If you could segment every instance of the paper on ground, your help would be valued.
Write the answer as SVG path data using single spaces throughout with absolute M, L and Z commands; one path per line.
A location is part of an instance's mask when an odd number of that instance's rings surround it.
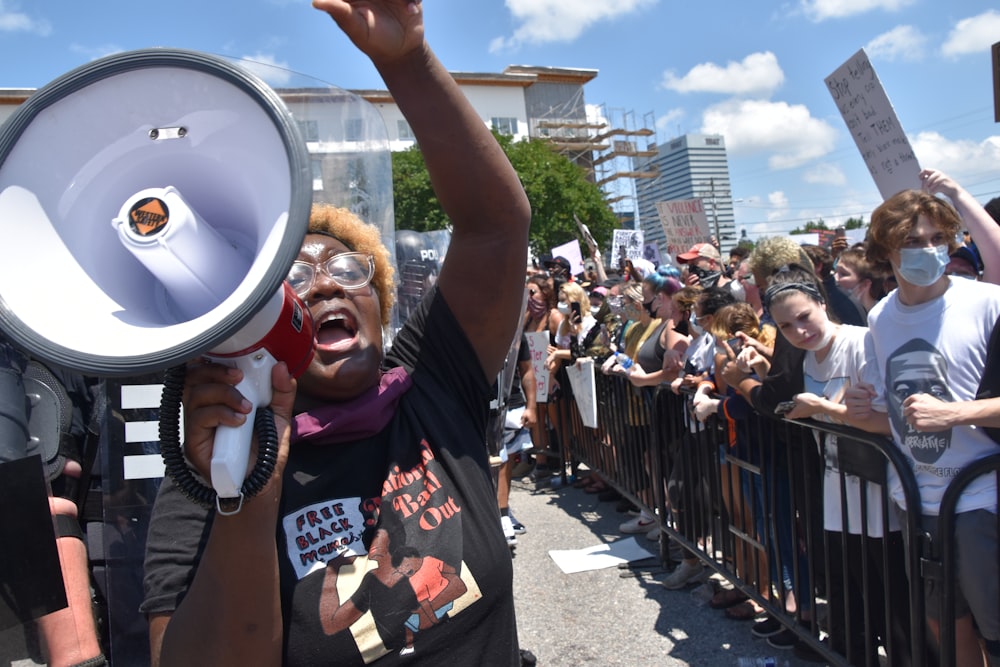
M 550 550 L 549 555 L 561 570 L 567 574 L 606 568 L 616 566 L 621 563 L 625 563 L 655 557 L 653 552 L 638 543 L 635 536 L 608 544 L 602 544 L 578 550 Z

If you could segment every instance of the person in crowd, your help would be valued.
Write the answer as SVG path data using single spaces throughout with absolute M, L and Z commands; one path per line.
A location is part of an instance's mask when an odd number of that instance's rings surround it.
M 550 372 L 555 373 L 564 365 L 573 363 L 577 357 L 583 356 L 583 342 L 597 321 L 590 309 L 590 299 L 584 289 L 575 283 L 566 283 L 560 288 L 557 307 L 563 318 L 558 328 L 552 345 L 547 350 L 547 362 Z
M 814 268 L 816 276 L 822 284 L 829 301 L 828 306 L 838 320 L 842 323 L 854 326 L 866 326 L 865 310 L 838 289 L 834 271 L 834 258 L 823 246 L 805 244 L 801 247 L 809 257 Z
M 51 370 L 20 351 L 0 334 L 0 464 L 41 454 L 39 472 L 44 474 L 50 489 L 48 505 L 55 531 L 55 546 L 67 606 L 37 618 L 37 629 L 46 663 L 54 667 L 74 666 L 97 667 L 107 665 L 93 612 L 87 548 L 79 514 L 88 489 L 78 488 L 85 471 L 81 464 L 97 454 L 85 450 L 88 445 L 96 447 L 87 437 L 94 407 L 94 379 L 60 369 Z M 29 399 L 29 393 L 38 392 L 40 387 L 24 380 L 28 377 L 43 377 L 48 394 L 66 401 L 58 406 L 39 405 L 38 395 Z M 30 582 L 4 582 L 6 592 Z M 52 455 L 46 445 L 55 444 Z M 49 438 L 56 439 L 57 443 L 45 442 Z
M 738 392 L 726 385 L 720 371 L 724 363 L 735 358 L 743 344 L 739 334 L 764 346 L 770 346 L 769 331 L 760 329 L 760 322 L 754 308 L 749 303 L 741 302 L 728 305 L 718 310 L 713 318 L 710 333 L 717 339 L 714 381 L 700 382 L 692 402 L 696 417 L 704 423 L 713 414 L 723 421 L 726 441 L 720 444 L 720 493 L 731 522 L 746 534 L 756 535 L 759 541 L 764 533 L 762 487 L 754 484 L 750 474 L 744 469 L 739 469 L 739 474 L 732 474 L 728 456 L 753 465 L 760 466 L 759 430 L 750 428 L 748 422 L 752 412 L 751 406 Z M 762 596 L 768 597 L 770 585 L 767 553 L 756 559 L 741 540 L 737 545 L 734 560 L 739 577 L 756 584 Z M 750 620 L 763 613 L 763 608 L 738 589 L 721 589 L 709 602 L 713 608 L 724 609 L 726 617 L 735 620 Z M 757 560 L 759 571 L 753 572 L 752 563 Z
M 982 269 L 979 259 L 978 254 L 969 248 L 963 245 L 958 247 L 950 254 L 948 263 L 945 269 L 945 275 L 964 278 L 972 280 L 979 280 Z
M 552 278 L 541 273 L 529 277 L 527 281 L 528 298 L 523 330 L 526 333 L 548 332 L 548 344 L 554 342 L 556 334 L 564 317 L 558 310 L 558 293 L 554 290 Z M 555 452 L 550 436 L 549 423 L 555 424 L 557 416 L 557 407 L 554 400 L 547 400 L 538 402 L 538 415 L 531 434 L 536 452 Z M 546 453 L 537 453 L 535 457 L 535 468 L 533 472 L 537 479 L 547 479 L 551 474 L 553 468 Z M 554 388 L 554 378 L 550 375 L 546 381 L 547 398 Z
M 823 508 L 828 552 L 828 630 L 834 650 L 847 657 L 851 664 L 876 664 L 880 641 L 894 665 L 909 665 L 909 598 L 904 569 L 884 565 L 905 561 L 902 536 L 896 515 L 891 514 L 888 525 L 883 525 L 882 483 L 885 478 L 885 459 L 875 450 L 854 440 L 828 435 L 824 438 L 817 433 L 817 440 L 823 449 L 825 463 Z M 850 415 L 844 402 L 848 389 L 879 377 L 868 328 L 838 323 L 830 319 L 824 298 L 811 272 L 794 266 L 773 276 L 764 298 L 780 335 L 795 347 L 804 350 L 804 392 L 795 395 L 787 419 L 812 418 L 889 436 L 890 430 L 883 400 L 861 419 Z M 855 475 L 841 474 L 844 459 L 852 470 L 864 469 L 865 481 Z M 847 491 L 842 504 L 841 487 Z M 885 622 L 887 611 L 890 617 L 889 627 Z
M 499 527 L 496 497 L 483 440 L 490 385 L 510 347 L 520 313 L 530 211 L 519 181 L 503 152 L 424 39 L 423 8 L 419 1 L 387 0 L 357 4 L 337 0 L 314 0 L 373 62 L 416 135 L 441 204 L 454 225 L 454 235 L 438 281 L 401 330 L 384 359 L 382 338 L 392 301 L 392 270 L 377 231 L 344 210 L 316 206 L 298 257 L 297 289 L 316 322 L 316 356 L 297 383 L 280 362 L 272 373 L 274 421 L 280 444 L 274 473 L 259 494 L 244 501 L 241 511 L 224 515 L 189 502 L 169 481 L 164 481 L 154 511 L 147 548 L 144 611 L 148 614 L 153 665 L 316 665 L 317 655 L 340 664 L 396 664 L 398 651 L 410 648 L 427 664 L 517 665 L 520 661 L 515 626 L 510 553 Z M 185 454 L 206 479 L 216 426 L 243 424 L 250 408 L 236 389 L 242 373 L 215 363 L 189 364 L 185 390 Z M 466 587 L 445 616 L 428 620 L 405 647 L 405 623 L 421 606 L 406 578 L 365 579 L 376 529 L 391 527 L 395 570 L 404 546 L 443 562 Z M 490 299 L 482 299 L 481 275 L 491 275 Z M 350 623 L 350 608 L 363 613 Z
M 843 251 L 838 257 L 834 274 L 837 289 L 863 308 L 865 315 L 865 325 L 867 325 L 867 312 L 880 300 L 887 294 L 885 276 L 881 271 L 877 271 L 865 258 L 865 251 L 862 243 Z
M 697 425 L 691 421 L 686 434 L 673 454 L 668 485 L 668 496 L 672 513 L 681 533 L 693 540 L 705 540 L 708 535 L 694 535 L 703 524 L 695 521 L 695 515 L 706 510 L 708 506 L 708 481 L 705 477 L 706 471 L 694 462 L 698 461 Z M 671 381 L 671 389 L 679 394 L 681 389 L 696 390 L 699 384 L 714 377 L 716 340 L 710 332 L 716 312 L 736 301 L 731 291 L 720 286 L 702 290 L 688 323 L 692 339 L 685 352 L 682 367 L 676 378 Z M 661 583 L 665 587 L 672 590 L 680 589 L 703 577 L 703 565 L 693 553 L 685 553 L 683 560 Z
M 683 281 L 688 285 L 700 285 L 706 289 L 717 286 L 723 287 L 730 283 L 730 278 L 725 276 L 721 260 L 721 255 L 716 246 L 710 243 L 699 243 L 691 247 L 687 252 L 678 254 L 676 258 L 678 264 L 686 265 L 687 275 Z
M 740 245 L 732 247 L 729 252 L 729 258 L 727 264 L 727 274 L 729 278 L 734 278 L 739 265 L 749 257 L 750 251 L 746 246 Z
M 677 315 L 672 298 L 682 287 L 675 277 L 667 275 L 667 271 L 658 271 L 644 278 L 641 286 L 643 301 L 642 307 L 651 318 L 660 321 L 660 325 L 638 350 L 633 364 L 627 373 L 629 381 L 636 387 L 655 386 L 673 379 L 681 366 L 681 359 L 688 344 L 688 337 L 676 331 Z
M 867 257 L 873 264 L 893 270 L 898 288 L 869 312 L 869 322 L 881 379 L 871 387 L 859 387 L 849 399 L 861 401 L 854 409 L 863 415 L 865 393 L 886 398 L 894 442 L 913 467 L 919 489 L 924 530 L 936 541 L 941 495 L 960 469 L 1000 449 L 983 429 L 957 424 L 928 431 L 916 428 L 914 404 L 967 404 L 975 400 L 986 362 L 990 337 L 1000 314 L 1000 290 L 994 285 L 949 277 L 944 273 L 963 221 L 978 235 L 972 221 L 978 218 L 970 196 L 939 171 L 921 171 L 922 190 L 905 190 L 886 200 L 873 214 L 867 241 Z M 957 664 L 981 664 L 984 658 L 997 665 L 1000 658 L 1000 590 L 995 570 L 998 562 L 995 475 L 985 475 L 968 486 L 958 502 L 954 536 L 957 554 L 955 621 Z M 939 636 L 941 589 L 933 586 L 926 589 L 925 604 L 932 636 Z M 889 475 L 889 490 L 894 501 L 906 512 L 899 476 Z M 990 260 L 1000 248 L 991 243 L 980 243 L 985 265 L 984 276 L 991 277 Z M 937 195 L 945 194 L 959 207 L 957 211 Z
M 517 454 L 527 456 L 527 451 L 533 447 L 531 440 L 531 430 L 537 423 L 537 396 L 535 375 L 528 343 L 522 332 L 515 366 L 502 432 L 502 446 L 499 451 L 500 465 L 497 472 L 497 498 L 501 519 L 501 527 L 510 547 L 516 545 L 518 535 L 526 533 L 526 527 L 516 519 L 508 506 L 513 475 L 514 458 Z
M 762 476 L 773 476 L 775 496 L 770 500 L 777 515 L 769 556 L 774 580 L 780 584 L 785 610 L 798 615 L 801 623 L 812 623 L 810 571 L 820 572 L 824 566 L 821 554 L 814 550 L 808 561 L 798 545 L 802 543 L 822 544 L 822 462 L 816 448 L 798 448 L 793 453 L 780 428 L 774 428 L 771 443 L 761 443 L 763 460 Z M 773 349 L 754 340 L 740 336 L 744 343 L 741 355 L 759 356 L 768 363 L 754 373 L 747 363 L 727 362 L 722 369 L 722 375 L 727 385 L 733 387 L 753 406 L 756 413 L 764 417 L 781 418 L 775 408 L 804 390 L 803 362 L 804 351 L 793 346 L 775 332 Z M 811 260 L 801 246 L 788 237 L 771 237 L 759 240 L 750 256 L 755 285 L 766 291 L 772 276 L 788 265 L 797 264 L 811 271 Z M 766 637 L 771 645 L 780 648 L 795 648 L 797 637 L 776 617 L 770 616 L 753 627 L 752 632 L 757 637 Z M 793 507 L 812 509 L 812 514 L 803 521 L 815 532 L 808 536 L 793 534 L 790 513 Z M 776 331 L 765 304 L 761 328 Z M 793 558 L 799 562 L 798 579 L 794 580 Z M 802 480 L 792 487 L 790 479 Z
M 754 276 L 751 269 L 749 256 L 740 262 L 735 271 L 733 278 L 734 283 L 740 286 L 743 295 L 741 299 L 738 290 L 731 286 L 732 291 L 736 294 L 738 300 L 746 302 L 752 306 L 759 319 L 763 314 L 763 309 L 761 301 L 761 293 L 754 281 Z

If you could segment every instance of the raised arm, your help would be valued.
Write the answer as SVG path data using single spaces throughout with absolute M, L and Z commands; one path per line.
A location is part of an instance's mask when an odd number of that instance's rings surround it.
M 330 14 L 360 50 L 370 57 L 409 124 L 422 151 L 436 195 L 452 223 L 454 235 L 437 285 L 475 349 L 486 377 L 494 377 L 499 370 L 514 334 L 522 301 L 530 209 L 519 179 L 497 142 L 424 39 L 422 3 L 403 0 L 360 1 L 314 0 L 315 7 Z M 484 280 L 490 282 L 489 299 L 483 299 Z
M 920 173 L 923 189 L 932 194 L 944 194 L 951 200 L 975 241 L 983 262 L 983 280 L 995 284 L 1000 284 L 1000 227 L 978 201 L 955 181 L 941 172 L 931 169 L 925 169 Z

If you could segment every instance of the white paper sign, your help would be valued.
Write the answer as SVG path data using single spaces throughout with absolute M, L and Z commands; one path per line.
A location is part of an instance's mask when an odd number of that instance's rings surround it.
M 540 403 L 547 402 L 550 372 L 545 365 L 549 340 L 549 334 L 547 330 L 542 332 L 528 332 L 524 334 L 530 351 L 532 367 L 536 378 L 536 401 Z
M 622 257 L 633 260 L 644 258 L 644 251 L 643 234 L 642 230 L 634 230 L 614 229 L 612 248 L 612 265 L 617 266 Z
M 657 212 L 664 231 L 667 248 L 667 254 L 673 257 L 690 249 L 693 245 L 710 240 L 709 224 L 703 201 L 696 198 L 685 200 L 663 201 L 656 203 Z
M 584 272 L 584 268 L 583 261 L 579 243 L 576 239 L 565 244 L 553 248 L 551 252 L 552 257 L 562 256 L 568 260 L 570 264 L 570 274 L 577 275 Z
M 597 428 L 597 414 L 596 385 L 594 371 L 594 360 L 590 358 L 579 358 L 577 362 L 567 367 L 567 373 L 581 418 L 583 425 L 589 428 Z
M 860 50 L 825 80 L 827 86 L 883 198 L 887 199 L 902 190 L 920 188 L 918 161 L 885 91 L 864 49 Z

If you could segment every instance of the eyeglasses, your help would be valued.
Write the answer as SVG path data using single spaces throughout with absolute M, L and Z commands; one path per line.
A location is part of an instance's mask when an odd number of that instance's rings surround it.
M 324 273 L 343 289 L 359 289 L 369 285 L 374 275 L 374 260 L 372 255 L 358 252 L 349 252 L 335 255 L 326 261 L 319 265 L 301 261 L 295 261 L 290 268 L 287 279 L 293 289 L 300 298 L 304 298 L 313 285 L 317 268 Z

